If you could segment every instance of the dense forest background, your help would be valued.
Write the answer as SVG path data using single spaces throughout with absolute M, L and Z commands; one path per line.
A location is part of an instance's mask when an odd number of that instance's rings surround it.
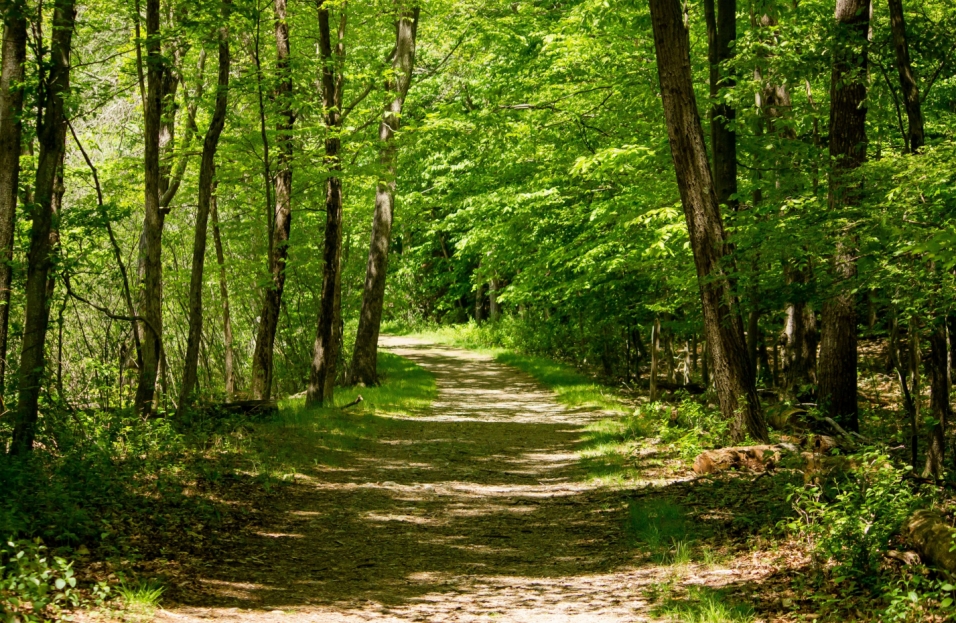
M 421 7 L 411 84 L 392 148 L 379 138 L 383 106 L 394 98 L 395 7 L 390 3 L 326 3 L 334 49 L 323 56 L 319 15 L 311 3 L 285 6 L 289 49 L 277 54 L 275 8 L 264 3 L 232 2 L 225 18 L 219 3 L 161 4 L 154 39 L 160 97 L 161 287 L 146 285 L 142 252 L 145 124 L 149 63 L 144 7 L 77 5 L 64 114 L 70 124 L 57 191 L 57 241 L 52 248 L 45 365 L 41 393 L 44 404 L 113 408 L 133 403 L 140 376 L 129 318 L 144 298 L 161 300 L 162 352 L 156 408 L 176 409 L 187 348 L 203 139 L 215 115 L 218 27 L 226 25 L 231 58 L 224 126 L 215 157 L 213 243 L 206 244 L 197 394 L 204 397 L 290 395 L 307 389 L 323 283 L 328 176 L 341 180 L 341 302 L 337 378 L 348 379 L 364 284 L 377 182 L 393 180 L 397 188 L 384 311 L 386 323 L 502 321 L 520 347 L 597 367 L 606 375 L 633 382 L 650 363 L 650 342 L 660 340 L 667 379 L 706 349 L 698 289 L 663 118 L 649 7 L 639 4 L 430 3 Z M 743 4 L 737 8 L 736 38 L 712 81 L 704 4 L 686 4 L 694 87 L 705 126 L 724 124 L 735 135 L 736 188 L 722 215 L 732 244 L 732 275 L 758 377 L 765 386 L 813 385 L 812 369 L 790 375 L 785 326 L 796 305 L 814 332 L 825 300 L 840 292 L 852 293 L 859 310 L 859 336 L 928 335 L 951 315 L 951 130 L 956 103 L 952 66 L 953 11 L 945 2 L 905 6 L 909 55 L 925 126 L 925 147 L 919 159 L 910 154 L 905 92 L 900 82 L 887 3 L 874 3 L 867 33 L 865 117 L 866 159 L 857 174 L 861 190 L 851 210 L 828 205 L 831 70 L 838 27 L 832 2 Z M 31 226 L 29 203 L 40 158 L 39 121 L 48 89 L 53 6 L 19 5 L 28 23 L 20 184 L 11 266 L 6 405 L 16 406 Z M 254 360 L 267 292 L 276 290 L 272 266 L 279 247 L 286 253 L 269 392 L 255 385 Z M 842 278 L 828 268 L 838 237 L 853 237 L 855 272 Z M 291 177 L 286 217 L 277 215 L 278 178 Z M 322 68 L 332 72 L 339 92 L 325 107 Z M 327 142 L 341 142 L 338 155 L 327 156 Z M 692 361 L 683 382 L 701 371 Z M 230 329 L 223 327 L 227 296 Z

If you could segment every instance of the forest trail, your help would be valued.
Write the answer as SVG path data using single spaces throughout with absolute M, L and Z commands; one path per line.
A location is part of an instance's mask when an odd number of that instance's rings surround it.
M 157 617 L 163 621 L 429 621 L 602 622 L 651 620 L 644 595 L 648 585 L 661 580 L 660 566 L 633 566 L 635 552 L 625 544 L 625 495 L 590 480 L 575 453 L 585 423 L 601 415 L 565 409 L 531 377 L 480 354 L 404 338 L 385 337 L 381 345 L 434 373 L 439 393 L 431 409 L 375 439 L 372 447 L 353 451 L 336 466 L 317 466 L 284 490 L 268 524 L 236 540 L 233 558 L 204 574 L 201 593 L 190 604 L 171 606 Z

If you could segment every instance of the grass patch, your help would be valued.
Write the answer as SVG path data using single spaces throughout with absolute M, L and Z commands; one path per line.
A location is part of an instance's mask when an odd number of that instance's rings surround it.
M 754 611 L 752 607 L 745 605 L 728 603 L 722 592 L 704 587 L 691 587 L 688 591 L 686 598 L 681 599 L 672 597 L 668 598 L 662 606 L 654 609 L 653 615 L 664 617 L 676 623 L 749 623 L 754 620 Z
M 129 621 L 151 621 L 154 613 L 158 607 L 165 588 L 152 581 L 138 582 L 128 584 L 124 580 L 116 590 L 116 594 L 121 598 L 124 610 L 125 619 Z
M 679 557 L 684 564 L 690 560 L 690 545 L 696 538 L 684 507 L 669 498 L 647 498 L 631 501 L 628 506 L 627 531 L 633 546 L 642 546 L 663 559 Z

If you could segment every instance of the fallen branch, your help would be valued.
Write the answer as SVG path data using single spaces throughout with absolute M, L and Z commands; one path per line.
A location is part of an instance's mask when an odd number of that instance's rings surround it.
M 356 399 L 349 403 L 341 407 L 341 409 L 345 409 L 356 405 L 360 403 L 364 400 L 362 396 L 358 395 Z

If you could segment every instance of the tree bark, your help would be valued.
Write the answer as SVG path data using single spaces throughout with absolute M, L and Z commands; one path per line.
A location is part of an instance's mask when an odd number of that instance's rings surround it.
M 651 359 L 649 381 L 649 398 L 650 402 L 655 402 L 658 397 L 657 388 L 658 390 L 658 372 L 659 358 L 660 336 L 660 323 L 659 319 L 655 318 L 652 328 L 650 341 L 651 345 Z
M 945 435 L 952 413 L 950 402 L 950 388 L 948 364 L 949 345 L 946 324 L 941 324 L 933 329 L 929 339 L 930 351 L 925 364 L 927 374 L 930 378 L 931 390 L 930 404 L 932 417 L 935 421 L 927 453 L 923 476 L 941 479 L 943 472 L 943 462 L 945 451 Z
M 51 233 L 57 229 L 54 207 L 57 174 L 63 158 L 66 130 L 65 99 L 70 89 L 70 59 L 75 18 L 74 0 L 56 0 L 54 6 L 49 69 L 45 81 L 43 108 L 37 134 L 40 147 L 31 213 L 32 221 L 25 293 L 26 305 L 21 357 L 19 373 L 18 404 L 10 454 L 29 452 L 34 444 L 38 414 L 38 403 L 45 365 L 45 344 L 50 312 L 48 284 L 52 264 Z
M 27 22 L 25 12 L 26 8 L 22 1 L 6 2 L 6 9 L 2 16 L 4 25 L 0 71 L 0 398 L 4 396 L 11 292 L 13 250 L 20 168 L 22 125 L 21 119 L 24 97 L 22 85 L 26 58 Z
M 693 89 L 689 50 L 689 33 L 684 24 L 680 0 L 649 0 L 663 103 L 671 150 L 695 261 L 701 295 L 706 337 L 712 351 L 715 382 L 722 413 L 733 422 L 733 437 L 742 440 L 748 433 L 753 439 L 764 441 L 768 438 L 762 410 L 755 388 L 754 373 L 748 359 L 742 321 L 731 278 L 724 264 L 729 252 L 705 147 L 704 137 Z
M 312 405 L 333 405 L 334 386 L 340 343 L 337 327 L 340 321 L 340 304 L 342 237 L 342 185 L 338 174 L 341 169 L 341 162 L 339 158 L 343 83 L 342 67 L 344 58 L 344 36 L 346 17 L 344 6 L 338 30 L 338 41 L 333 52 L 329 9 L 323 3 L 319 5 L 320 51 L 324 64 L 321 81 L 325 111 L 326 135 L 325 146 L 325 161 L 329 171 L 327 186 L 323 281 L 313 358 L 305 403 Z
M 888 0 L 892 36 L 898 70 L 908 121 L 908 132 L 906 136 L 907 150 L 912 153 L 918 153 L 925 142 L 923 117 L 918 84 L 912 66 L 909 54 L 902 0 Z
M 277 169 L 274 188 L 275 204 L 269 262 L 271 282 L 265 293 L 260 316 L 252 367 L 251 391 L 255 399 L 266 400 L 271 396 L 273 365 L 274 343 L 280 312 L 286 276 L 285 271 L 288 254 L 288 245 L 291 228 L 291 203 L 294 112 L 292 99 L 293 85 L 290 64 L 290 50 L 286 0 L 274 0 L 278 84 L 276 99 L 282 107 L 277 125 L 276 158 Z
M 135 401 L 136 410 L 143 413 L 151 412 L 154 404 L 156 379 L 159 370 L 162 348 L 162 272 L 161 249 L 163 218 L 160 203 L 160 137 L 162 104 L 163 66 L 159 34 L 160 26 L 160 0 L 146 0 L 147 90 L 144 115 L 144 168 L 145 186 L 144 219 L 139 251 L 142 270 L 142 280 L 139 305 L 141 315 L 146 321 L 141 324 L 142 361 Z
M 713 182 L 719 204 L 737 209 L 739 202 L 733 197 L 737 192 L 737 164 L 735 123 L 735 109 L 729 104 L 719 101 L 719 89 L 735 87 L 735 76 L 725 67 L 720 67 L 734 57 L 733 44 L 736 38 L 736 0 L 715 0 L 704 0 L 708 39 L 708 57 L 710 68 L 710 93 L 712 101 L 710 112 L 711 147 L 713 154 Z
M 835 211 L 856 206 L 860 200 L 859 184 L 852 178 L 852 172 L 866 160 L 866 98 L 867 38 L 869 26 L 869 0 L 837 0 L 835 15 L 837 23 L 832 64 L 829 145 L 831 168 L 828 198 L 830 210 Z M 838 291 L 823 305 L 823 326 L 821 340 L 818 401 L 832 418 L 849 430 L 858 431 L 856 302 L 851 282 L 856 277 L 855 242 L 851 234 L 844 232 L 838 235 L 832 268 Z
M 211 209 L 211 217 L 214 243 L 219 271 L 219 283 L 222 306 L 224 334 L 224 367 L 226 402 L 231 402 L 235 393 L 234 343 L 229 302 L 227 278 L 224 257 L 223 247 L 221 239 L 218 213 L 217 198 L 215 193 L 212 198 Z
M 803 387 L 811 386 L 815 381 L 817 340 L 816 319 L 813 311 L 806 302 L 805 293 L 801 291 L 793 294 L 791 302 L 787 305 L 785 325 L 783 333 L 783 390 L 792 397 Z M 785 268 L 786 278 L 789 285 L 803 287 L 809 282 L 807 271 L 795 268 L 789 263 Z
M 180 390 L 179 408 L 184 408 L 192 398 L 197 379 L 197 371 L 203 321 L 202 296 L 204 281 L 204 266 L 207 242 L 207 227 L 215 175 L 215 159 L 220 137 L 224 127 L 227 109 L 230 61 L 228 21 L 232 0 L 222 0 L 222 25 L 219 30 L 218 87 L 214 111 L 204 139 L 199 180 L 199 192 L 190 282 L 188 332 L 183 378 Z
M 410 86 L 414 65 L 417 28 L 420 9 L 416 7 L 401 12 L 396 22 L 396 46 L 392 61 L 394 76 L 386 83 L 386 92 L 393 94 L 393 98 L 386 106 L 379 132 L 379 138 L 382 145 L 381 163 L 385 179 L 378 181 L 366 277 L 361 311 L 350 371 L 350 384 L 362 383 L 368 386 L 378 385 L 377 366 L 377 348 L 382 316 L 387 270 L 388 255 L 393 218 L 397 148 L 394 141 L 395 132 L 400 128 L 402 109 Z

